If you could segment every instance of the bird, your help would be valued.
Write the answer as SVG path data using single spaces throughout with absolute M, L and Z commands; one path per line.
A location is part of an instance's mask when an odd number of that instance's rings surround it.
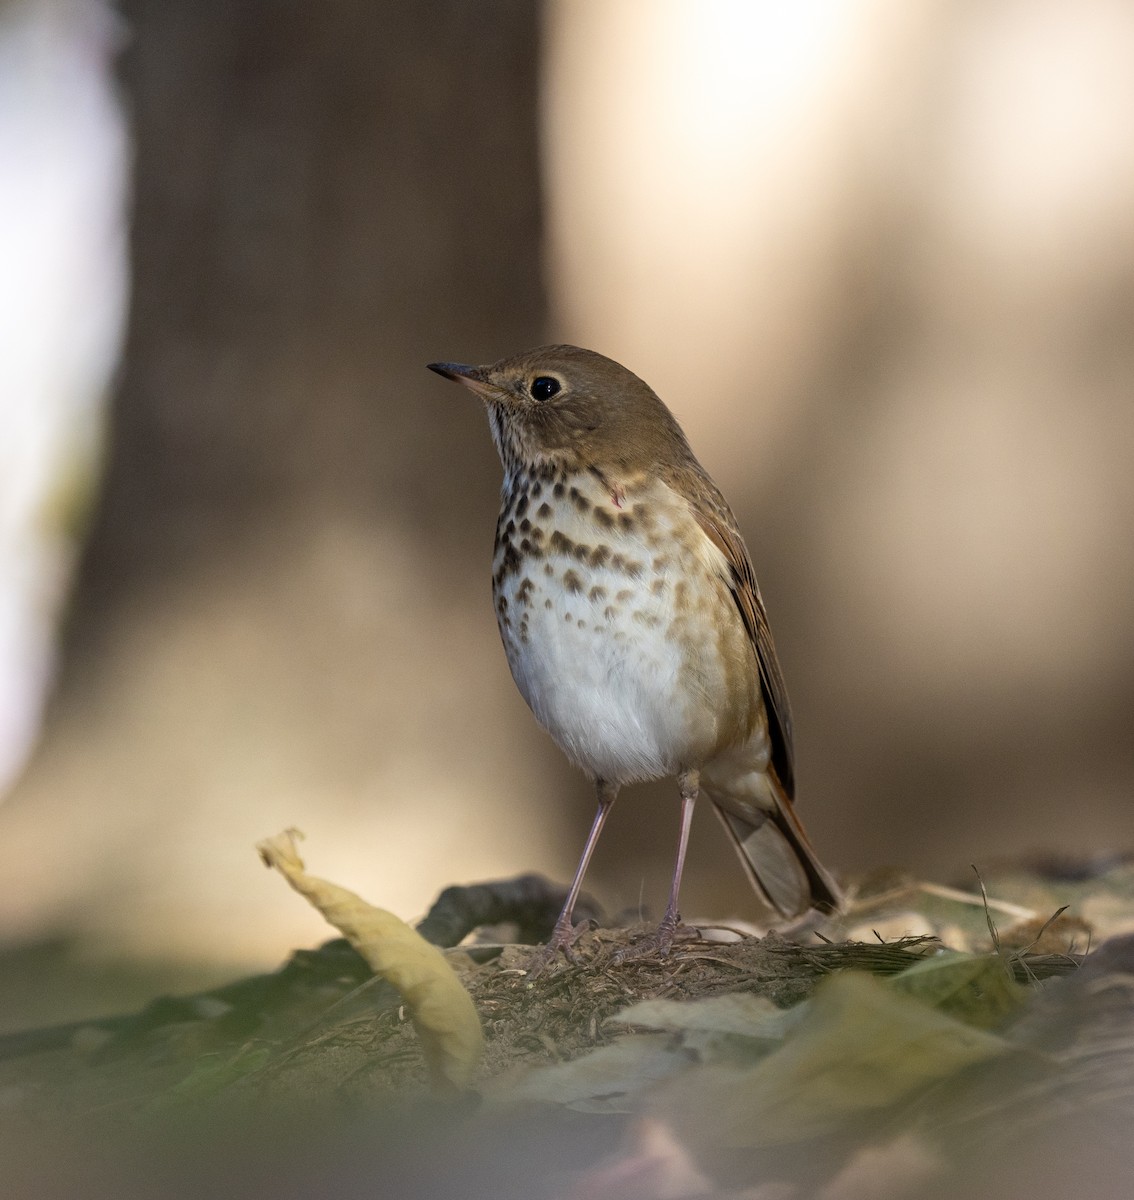
M 678 845 L 666 909 L 657 930 L 615 957 L 669 953 L 680 922 L 679 894 L 694 807 L 702 792 L 712 804 L 760 901 L 786 918 L 840 908 L 841 889 L 816 854 L 796 813 L 793 732 L 788 698 L 752 563 L 729 504 L 694 454 L 676 418 L 651 388 L 629 369 L 597 352 L 565 344 L 538 347 L 484 366 L 435 361 L 428 369 L 469 389 L 482 400 L 504 472 L 491 582 L 498 626 L 513 679 L 533 714 L 570 760 L 592 779 L 598 807 L 563 908 L 543 953 L 572 955 L 574 908 L 593 852 L 621 787 L 641 781 L 676 778 L 681 799 Z

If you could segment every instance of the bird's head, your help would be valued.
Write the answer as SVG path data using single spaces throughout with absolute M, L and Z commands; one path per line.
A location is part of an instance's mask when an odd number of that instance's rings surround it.
M 597 353 L 569 345 L 553 345 L 530 350 L 483 367 L 446 362 L 431 363 L 428 368 L 467 387 L 485 402 L 493 435 L 506 472 L 549 464 L 575 471 L 595 467 L 615 473 L 649 469 L 658 462 L 691 457 L 684 435 L 668 409 L 645 382 L 616 362 Z

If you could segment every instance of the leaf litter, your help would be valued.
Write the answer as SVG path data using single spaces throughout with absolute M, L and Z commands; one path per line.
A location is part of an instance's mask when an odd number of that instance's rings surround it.
M 1026 983 L 1075 969 L 1077 958 L 1053 950 L 1062 944 L 1030 905 L 989 905 L 1000 918 L 1045 939 L 1044 947 L 1014 949 L 1012 939 L 1001 933 L 1001 954 L 989 954 L 979 935 L 986 916 L 973 896 L 892 881 L 861 891 L 854 910 L 796 942 L 776 933 L 722 941 L 718 932 L 687 929 L 668 957 L 635 959 L 614 967 L 610 958 L 637 930 L 597 928 L 582 934 L 569 961 L 562 961 L 533 982 L 525 972 L 532 949 L 510 944 L 487 962 L 475 962 L 461 948 L 443 953 L 423 942 L 404 954 L 444 967 L 421 991 L 406 966 L 384 969 L 393 986 L 353 969 L 341 955 L 324 974 L 320 967 L 334 945 L 297 953 L 282 973 L 288 980 L 285 1002 L 273 1010 L 243 1012 L 244 996 L 211 1006 L 220 1016 L 131 1030 L 85 1060 L 114 1088 L 115 1103 L 136 1108 L 173 1089 L 178 1103 L 196 1095 L 285 1105 L 323 1100 L 367 1105 L 474 1087 L 495 1101 L 544 1089 L 547 1103 L 615 1112 L 639 1103 L 631 1098 L 692 1072 L 721 1067 L 768 1071 L 767 1063 L 799 1038 L 802 1024 L 820 1020 L 806 1004 L 823 982 L 847 970 L 896 981 L 885 997 L 887 1007 L 906 1001 L 963 1026 L 962 1046 L 987 1045 L 968 1030 L 995 1031 L 1027 994 Z M 402 939 L 413 930 L 340 888 L 308 877 L 290 838 L 269 842 L 273 865 L 290 862 L 290 882 L 305 894 L 324 889 L 323 906 L 382 974 L 381 956 L 366 951 L 368 913 L 377 912 Z M 623 1074 L 613 1087 L 601 1083 L 602 1060 L 576 1068 L 595 1076 L 588 1084 L 533 1080 L 541 1071 L 583 1061 L 596 1051 L 609 1051 L 608 1067 Z M 59 1093 L 78 1109 L 99 1093 L 99 1084 L 86 1084 Z M 947 952 L 940 933 L 963 926 L 960 951 Z M 898 913 L 899 924 L 881 938 L 874 930 Z M 263 978 L 241 985 L 253 1004 Z M 451 1058 L 438 1045 L 454 1032 L 459 1028 Z M 483 1058 L 476 1045 L 483 1029 Z

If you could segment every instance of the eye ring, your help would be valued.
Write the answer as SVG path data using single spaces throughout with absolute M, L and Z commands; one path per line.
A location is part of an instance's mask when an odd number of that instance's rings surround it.
M 561 382 L 553 376 L 541 375 L 532 380 L 529 389 L 531 395 L 534 400 L 542 402 L 550 399 L 561 391 Z

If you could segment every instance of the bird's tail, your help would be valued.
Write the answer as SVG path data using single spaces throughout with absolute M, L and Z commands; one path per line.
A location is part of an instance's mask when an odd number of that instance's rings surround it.
M 842 905 L 841 890 L 830 873 L 822 866 L 795 812 L 791 801 L 769 771 L 776 803 L 775 810 L 755 810 L 746 805 L 739 813 L 736 806 L 712 796 L 715 810 L 731 840 L 753 887 L 763 901 L 786 917 L 797 917 L 813 907 L 826 911 L 837 911 Z

